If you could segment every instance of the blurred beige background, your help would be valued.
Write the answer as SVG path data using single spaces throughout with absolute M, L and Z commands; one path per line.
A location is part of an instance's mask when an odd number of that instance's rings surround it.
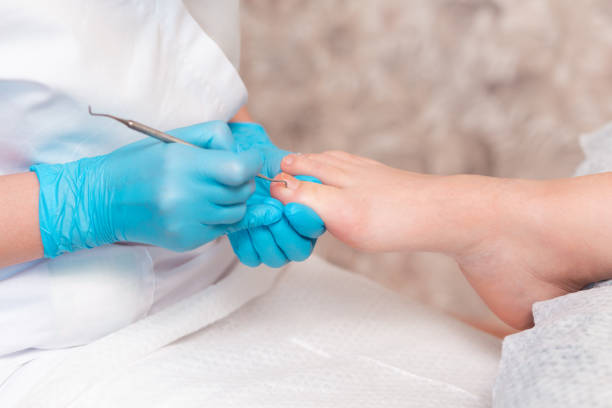
M 582 157 L 577 136 L 605 124 L 612 116 L 612 1 L 602 0 L 242 0 L 243 39 L 241 71 L 250 92 L 249 108 L 255 119 L 264 124 L 277 144 L 287 149 L 304 152 L 339 149 L 371 157 L 391 165 L 414 171 L 436 173 L 472 173 L 508 177 L 548 178 L 570 175 Z M 415 298 L 464 319 L 491 327 L 502 327 L 471 290 L 451 260 L 435 254 L 361 254 L 344 247 L 328 236 L 320 241 L 316 251 L 328 260 L 373 279 L 408 297 Z

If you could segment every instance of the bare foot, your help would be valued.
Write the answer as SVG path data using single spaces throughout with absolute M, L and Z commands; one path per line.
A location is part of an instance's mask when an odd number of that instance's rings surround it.
M 271 194 L 284 203 L 298 202 L 313 208 L 322 218 L 331 234 L 348 245 L 366 251 L 420 250 L 446 253 L 457 261 L 466 277 L 495 314 L 513 327 L 523 329 L 532 326 L 531 306 L 534 302 L 548 299 L 578 290 L 594 278 L 591 269 L 572 254 L 577 251 L 567 251 L 572 241 L 558 234 L 542 221 L 548 207 L 539 204 L 544 196 L 541 181 L 499 179 L 477 176 L 430 176 L 398 170 L 372 160 L 342 152 L 327 152 L 322 154 L 290 155 L 282 162 L 283 173 L 277 177 L 288 182 L 287 189 L 280 183 L 272 183 Z M 319 178 L 324 185 L 300 181 L 288 174 L 305 174 Z

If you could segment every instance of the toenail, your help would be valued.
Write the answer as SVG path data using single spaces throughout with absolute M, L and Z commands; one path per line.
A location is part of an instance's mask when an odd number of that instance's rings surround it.
M 281 180 L 285 181 L 287 185 L 284 185 L 284 187 L 290 190 L 295 190 L 298 188 L 299 184 L 299 180 L 295 179 L 295 178 L 283 173 L 282 173 L 279 178 Z
M 285 159 L 284 157 L 283 161 L 285 165 L 289 165 L 293 164 L 294 160 L 294 159 L 293 155 L 287 155 L 289 156 L 285 156 Z

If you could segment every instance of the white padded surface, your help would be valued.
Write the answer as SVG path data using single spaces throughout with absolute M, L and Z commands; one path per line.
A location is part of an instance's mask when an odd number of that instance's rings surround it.
M 418 304 L 406 301 L 389 291 L 313 257 L 309 262 L 291 265 L 270 292 L 217 323 L 147 355 L 126 355 L 126 337 L 121 331 L 106 338 L 107 350 L 122 356 L 123 363 L 114 367 L 81 388 L 83 374 L 69 364 L 59 365 L 53 381 L 48 381 L 28 398 L 28 404 L 48 404 L 49 396 L 64 395 L 62 401 L 71 402 L 70 407 L 175 407 L 262 407 L 285 406 L 300 407 L 349 406 L 372 407 L 490 407 L 491 391 L 499 360 L 500 341 Z M 79 360 L 87 359 L 88 365 L 80 365 L 80 371 L 99 373 L 98 365 L 106 366 L 105 361 L 117 359 L 110 353 L 95 359 L 95 343 L 86 347 Z M 185 303 L 176 313 L 198 314 L 198 308 Z M 170 325 L 175 317 L 167 315 L 163 323 Z M 259 270 L 247 270 L 252 274 L 258 274 Z

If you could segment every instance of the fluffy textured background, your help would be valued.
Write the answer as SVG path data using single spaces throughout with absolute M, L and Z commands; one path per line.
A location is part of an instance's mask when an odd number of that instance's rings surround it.
M 612 1 L 600 0 L 242 0 L 243 37 L 242 72 L 251 94 L 249 107 L 255 119 L 265 124 L 276 143 L 288 149 L 303 152 L 339 149 L 368 156 L 400 168 L 429 173 L 473 173 L 510 177 L 546 178 L 570 175 L 582 157 L 578 145 L 578 135 L 606 123 L 612 116 Z M 407 296 L 414 297 L 468 320 L 499 327 L 450 260 L 435 254 L 391 254 L 367 255 L 356 253 L 327 237 L 320 242 L 316 252 L 329 260 L 376 280 Z

